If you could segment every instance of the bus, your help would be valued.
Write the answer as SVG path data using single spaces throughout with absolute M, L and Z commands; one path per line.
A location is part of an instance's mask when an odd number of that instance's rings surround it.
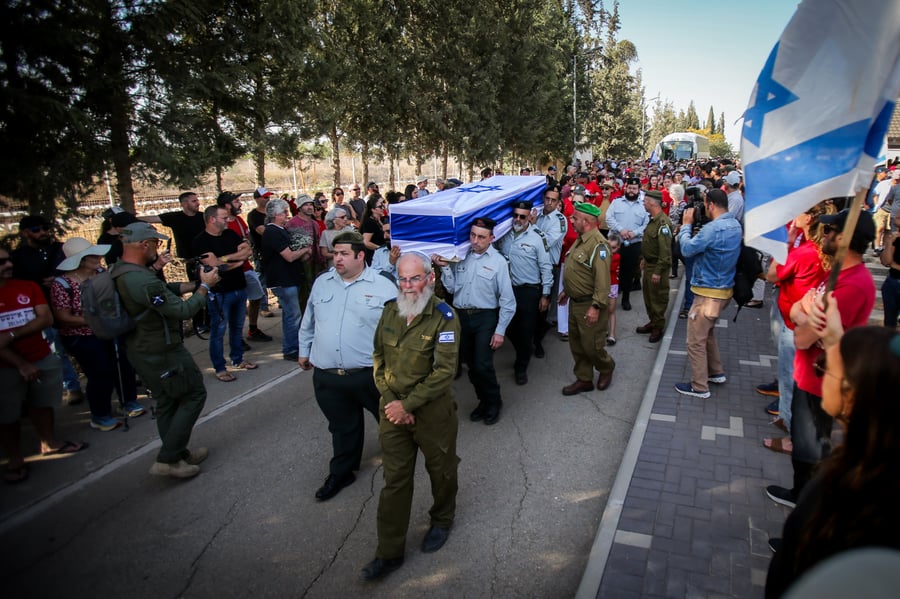
M 708 138 L 698 134 L 686 132 L 677 132 L 668 135 L 661 140 L 654 151 L 658 159 L 674 161 L 685 160 L 708 159 L 710 155 Z

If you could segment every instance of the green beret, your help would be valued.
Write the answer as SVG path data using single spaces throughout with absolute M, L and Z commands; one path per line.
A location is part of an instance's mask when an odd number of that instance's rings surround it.
M 362 235 L 355 231 L 350 232 L 343 232 L 334 237 L 332 241 L 332 245 L 341 244 L 348 244 L 355 245 L 363 244 L 364 240 Z
M 662 199 L 662 195 L 661 191 L 655 190 L 649 190 L 645 192 L 645 196 L 649 197 L 656 200 L 661 201 Z
M 575 210 L 584 213 L 597 217 L 601 216 L 601 209 L 595 205 L 591 203 L 587 202 L 582 202 L 575 205 Z

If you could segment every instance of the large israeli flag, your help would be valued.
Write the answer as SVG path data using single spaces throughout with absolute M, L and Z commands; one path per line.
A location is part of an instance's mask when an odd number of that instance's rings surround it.
M 469 232 L 474 218 L 489 217 L 498 222 L 493 234 L 497 240 L 511 229 L 513 203 L 520 201 L 531 201 L 535 207 L 543 206 L 543 194 L 546 189 L 546 178 L 542 176 L 496 176 L 479 182 L 472 182 L 453 189 L 431 194 L 423 198 L 390 205 L 391 243 L 405 252 L 418 251 L 428 255 L 437 254 L 449 260 L 461 260 L 467 255 L 469 248 Z
M 828 197 L 851 196 L 870 185 L 874 164 L 881 148 L 900 88 L 900 0 L 803 0 L 771 52 L 759 76 L 744 117 L 741 149 L 746 185 L 745 208 L 745 243 L 768 252 L 783 263 L 786 256 L 787 222 Z

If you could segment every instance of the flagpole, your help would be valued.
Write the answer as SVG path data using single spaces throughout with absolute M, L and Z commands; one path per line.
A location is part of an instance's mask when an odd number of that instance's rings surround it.
M 857 192 L 854 198 L 842 230 L 843 234 L 836 253 L 834 263 L 832 267 L 826 287 L 826 294 L 834 290 L 851 240 L 855 231 L 862 205 L 868 192 L 868 188 L 863 188 Z

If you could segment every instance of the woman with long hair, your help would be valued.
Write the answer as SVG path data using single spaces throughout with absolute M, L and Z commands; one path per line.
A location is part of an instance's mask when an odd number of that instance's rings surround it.
M 386 214 L 386 200 L 377 194 L 373 194 L 366 202 L 366 207 L 361 220 L 360 227 L 360 232 L 363 237 L 366 250 L 366 264 L 370 265 L 374 251 L 385 244 L 385 239 L 382 227 L 382 220 Z
M 811 316 L 828 330 L 823 340 L 827 350 L 815 363 L 816 372 L 822 377 L 822 407 L 844 431 L 844 440 L 820 466 L 817 475 L 803 490 L 793 511 L 785 522 L 782 541 L 770 565 L 766 586 L 766 598 L 780 597 L 801 575 L 828 558 L 847 550 L 870 546 L 900 548 L 900 445 L 900 335 L 883 327 L 857 327 L 841 335 L 840 317 L 833 295 L 829 295 L 827 309 L 822 317 L 821 302 Z

